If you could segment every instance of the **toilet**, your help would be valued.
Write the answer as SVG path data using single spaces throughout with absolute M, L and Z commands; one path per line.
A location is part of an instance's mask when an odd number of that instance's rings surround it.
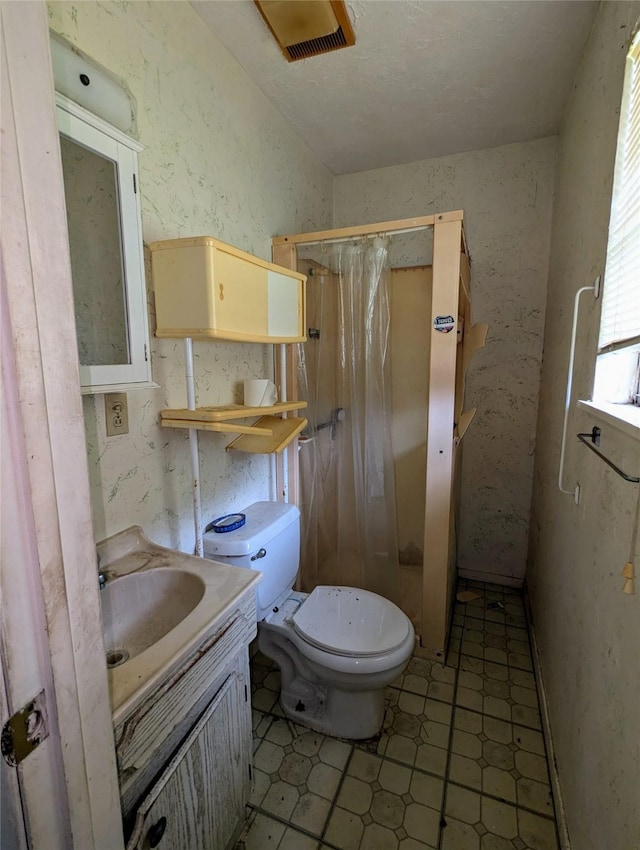
M 351 587 L 319 586 L 310 594 L 292 591 L 299 565 L 300 539 L 300 514 L 297 506 L 275 502 L 256 502 L 242 511 L 246 518 L 244 525 L 224 533 L 209 531 L 204 535 L 204 556 L 237 566 L 260 570 L 264 577 L 256 589 L 259 648 L 264 654 L 275 661 L 281 672 L 280 704 L 286 716 L 324 734 L 351 739 L 367 739 L 379 733 L 383 721 L 385 689 L 406 667 L 414 647 L 414 631 L 411 621 L 396 605 L 376 594 Z

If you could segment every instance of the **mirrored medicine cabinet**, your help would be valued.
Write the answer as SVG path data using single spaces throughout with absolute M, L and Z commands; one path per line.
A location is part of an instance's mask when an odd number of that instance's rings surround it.
M 141 145 L 111 125 L 60 94 L 56 94 L 57 115 L 60 138 L 72 273 L 81 387 L 83 394 L 98 393 L 156 386 L 151 378 L 147 308 L 139 194 L 137 184 L 137 155 L 143 149 Z

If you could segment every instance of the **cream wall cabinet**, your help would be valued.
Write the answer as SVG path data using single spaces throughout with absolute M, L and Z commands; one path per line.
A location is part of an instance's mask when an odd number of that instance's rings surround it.
M 305 276 L 265 261 L 210 237 L 197 237 L 150 243 L 155 296 L 158 337 L 191 338 L 200 340 L 217 339 L 236 341 L 274 343 L 291 343 L 305 340 Z

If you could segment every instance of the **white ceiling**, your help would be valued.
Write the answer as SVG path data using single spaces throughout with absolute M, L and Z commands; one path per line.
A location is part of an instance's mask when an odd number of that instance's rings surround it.
M 347 4 L 356 35 L 356 46 L 294 63 L 287 63 L 251 0 L 193 0 L 194 8 L 267 96 L 295 128 L 323 163 L 336 175 L 544 137 L 556 133 L 598 3 L 568 0 L 354 0 Z

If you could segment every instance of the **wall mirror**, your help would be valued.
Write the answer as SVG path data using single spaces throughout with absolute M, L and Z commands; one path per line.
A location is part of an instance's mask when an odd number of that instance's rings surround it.
M 128 136 L 67 98 L 57 93 L 56 98 L 69 237 L 81 385 L 83 394 L 152 386 L 149 356 L 149 341 L 139 196 L 137 189 L 137 154 L 144 148 Z

